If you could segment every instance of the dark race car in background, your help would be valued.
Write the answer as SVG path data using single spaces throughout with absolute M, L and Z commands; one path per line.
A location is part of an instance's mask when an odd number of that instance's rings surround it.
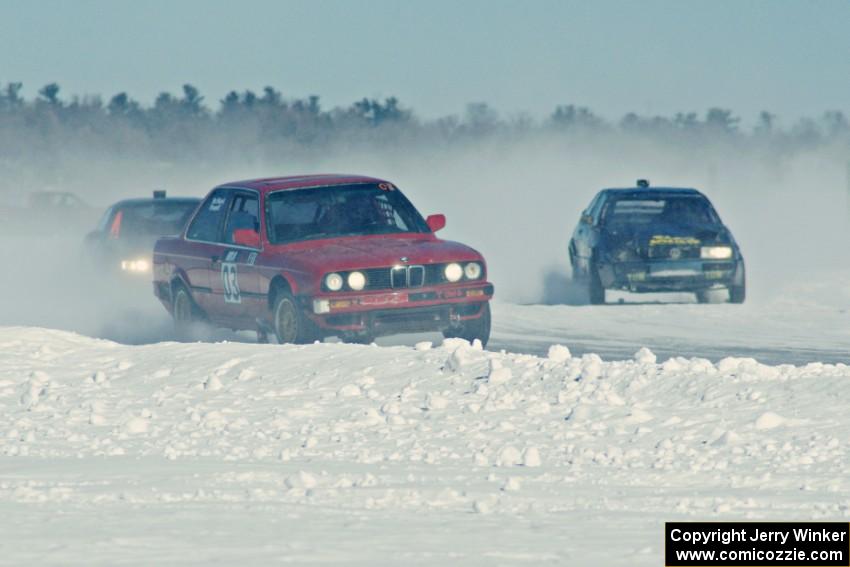
M 75 194 L 67 191 L 40 190 L 19 195 L 10 203 L 0 204 L 0 227 L 17 235 L 37 235 L 41 237 L 48 235 L 64 239 L 70 237 L 76 238 L 85 233 L 98 218 L 100 210 L 89 205 Z
M 446 336 L 487 343 L 490 332 L 490 302 L 494 287 L 486 280 L 486 265 L 480 254 L 468 246 L 439 239 L 433 233 L 445 226 L 445 216 L 432 214 L 426 221 L 394 184 L 375 178 L 347 175 L 314 175 L 244 181 L 225 184 L 211 191 L 180 237 L 159 239 L 154 252 L 154 285 L 156 294 L 174 318 L 178 334 L 190 339 L 195 323 L 202 322 L 233 329 L 256 330 L 262 342 L 272 333 L 280 343 L 305 343 L 335 335 L 353 342 L 368 342 L 378 336 L 406 332 L 440 331 Z
M 591 304 L 605 303 L 605 290 L 611 289 L 635 292 L 693 292 L 701 303 L 716 302 L 725 289 L 731 303 L 744 303 L 746 293 L 744 260 L 732 233 L 723 223 L 707 197 L 695 189 L 685 188 L 650 187 L 646 180 L 640 180 L 636 188 L 605 189 L 599 192 L 582 215 L 570 241 L 569 252 L 574 280 L 587 287 Z
M 141 198 L 124 200 L 116 203 L 106 210 L 96 228 L 85 236 L 85 252 L 89 261 L 100 274 L 123 276 L 142 283 L 150 290 L 153 247 L 159 237 L 181 233 L 187 221 L 198 205 L 201 199 L 186 197 L 167 197 L 164 191 L 155 191 L 152 198 Z

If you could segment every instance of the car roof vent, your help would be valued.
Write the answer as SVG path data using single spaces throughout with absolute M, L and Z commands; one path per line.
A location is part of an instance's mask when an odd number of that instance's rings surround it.
M 154 190 L 153 193 L 153 198 L 156 199 L 165 199 L 166 197 L 166 191 L 164 190 Z
M 649 185 L 649 180 L 645 179 L 638 179 L 637 182 L 637 187 L 642 188 L 648 188 L 650 184 Z

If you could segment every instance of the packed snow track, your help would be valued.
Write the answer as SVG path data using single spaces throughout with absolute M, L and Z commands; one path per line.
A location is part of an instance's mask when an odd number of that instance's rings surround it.
M 566 347 L 552 346 L 544 356 L 483 351 L 462 341 L 389 347 L 330 344 L 287 346 L 231 343 L 124 345 L 61 331 L 9 327 L 0 329 L 0 511 L 5 519 L 0 555 L 8 564 L 189 564 L 230 563 L 479 564 L 659 565 L 663 521 L 725 519 L 850 519 L 847 390 L 850 368 L 843 364 L 765 365 L 750 359 L 659 358 L 644 348 L 625 361 L 606 361 L 596 355 L 572 356 Z

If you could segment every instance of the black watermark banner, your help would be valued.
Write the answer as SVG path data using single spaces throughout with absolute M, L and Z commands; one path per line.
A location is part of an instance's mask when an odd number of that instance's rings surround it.
M 665 567 L 712 567 L 716 566 L 749 567 L 798 566 L 803 567 L 850 567 L 850 523 L 843 522 L 667 522 L 665 526 Z

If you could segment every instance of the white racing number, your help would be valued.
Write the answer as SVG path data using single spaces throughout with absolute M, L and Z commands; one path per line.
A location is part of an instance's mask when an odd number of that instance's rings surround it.
M 225 303 L 233 303 L 237 304 L 241 303 L 241 294 L 238 283 L 238 273 L 236 263 L 232 262 L 223 262 L 221 266 L 221 274 L 223 285 Z

